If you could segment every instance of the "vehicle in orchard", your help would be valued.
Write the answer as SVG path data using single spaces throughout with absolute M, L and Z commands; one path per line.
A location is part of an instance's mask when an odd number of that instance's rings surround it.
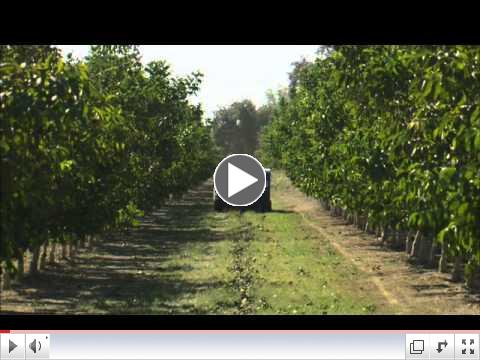
M 264 212 L 268 212 L 272 210 L 272 206 L 270 194 L 271 176 L 271 169 L 265 169 L 266 177 L 266 186 L 264 191 L 261 197 L 257 201 L 252 204 L 248 206 L 242 207 L 234 207 L 241 209 L 253 209 L 257 211 Z M 214 188 L 213 193 L 214 207 L 215 211 L 222 211 L 233 207 L 222 200 Z

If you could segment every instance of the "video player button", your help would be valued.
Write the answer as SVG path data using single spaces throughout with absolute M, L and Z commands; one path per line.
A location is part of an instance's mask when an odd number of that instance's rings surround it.
M 429 346 L 430 348 L 429 335 L 427 334 L 407 334 L 406 337 L 405 350 L 406 358 L 407 360 L 420 359 L 429 359 Z
M 454 334 L 430 334 L 430 359 L 454 359 L 455 355 L 454 348 Z
M 0 342 L 1 349 L 1 360 L 16 360 L 25 359 L 25 334 L 1 334 L 1 344 Z
M 26 334 L 26 359 L 50 359 L 50 334 Z
M 479 353 L 479 334 L 466 334 L 457 333 L 455 336 L 455 359 L 466 360 L 477 360 L 480 358 Z
M 232 206 L 247 206 L 256 202 L 262 195 L 266 186 L 266 175 L 265 170 L 261 163 L 252 156 L 245 154 L 233 154 L 223 159 L 218 165 L 214 174 L 214 184 L 215 190 L 218 195 L 223 201 Z

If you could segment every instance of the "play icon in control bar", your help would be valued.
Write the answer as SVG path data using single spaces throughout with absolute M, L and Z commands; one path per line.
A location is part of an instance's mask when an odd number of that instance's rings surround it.
M 0 355 L 0 360 L 20 360 L 25 359 L 25 334 L 1 334 L 0 345 L 1 350 Z

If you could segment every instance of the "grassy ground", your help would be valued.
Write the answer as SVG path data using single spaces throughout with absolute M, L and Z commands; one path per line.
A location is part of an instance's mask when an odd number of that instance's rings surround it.
M 299 215 L 292 213 L 273 213 L 265 216 L 247 215 L 256 230 L 254 239 L 246 247 L 245 253 L 250 261 L 254 275 L 251 293 L 256 305 L 254 310 L 260 313 L 317 314 L 342 314 L 371 313 L 376 311 L 378 307 L 374 295 L 357 290 L 362 288 L 362 283 L 368 281 L 355 267 L 345 261 L 331 246 L 328 242 L 304 226 Z
M 1 312 L 70 313 L 159 313 L 173 314 L 184 313 L 249 314 L 302 314 L 306 313 L 325 314 L 347 314 L 388 312 L 369 283 L 367 278 L 333 249 L 329 242 L 303 223 L 301 215 L 284 209 L 282 194 L 285 179 L 281 177 L 273 184 L 273 197 L 274 211 L 267 214 L 248 212 L 241 214 L 236 210 L 220 213 L 212 211 L 210 182 L 187 194 L 182 200 L 174 201 L 145 218 L 139 228 L 126 235 L 118 235 L 97 245 L 94 251 L 83 250 L 70 261 L 48 267 L 42 274 L 15 284 L 13 290 L 2 294 Z
M 139 227 L 128 234 L 118 234 L 97 244 L 93 250 L 82 249 L 74 258 L 48 267 L 41 274 L 13 284 L 13 290 L 1 293 L 0 308 L 1 313 L 122 314 L 346 314 L 437 313 L 478 313 L 478 303 L 473 300 L 466 301 L 465 293 L 459 285 L 451 284 L 441 274 L 410 268 L 401 254 L 381 249 L 374 239 L 337 219 L 329 217 L 314 200 L 306 198 L 294 188 L 282 173 L 274 173 L 272 187 L 273 211 L 265 214 L 248 211 L 242 214 L 237 210 L 217 213 L 212 210 L 212 186 L 209 182 L 190 192 L 182 199 L 173 201 L 144 218 Z

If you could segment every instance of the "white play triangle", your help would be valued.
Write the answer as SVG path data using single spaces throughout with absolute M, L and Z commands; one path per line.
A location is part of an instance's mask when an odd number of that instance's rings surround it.
M 228 196 L 229 198 L 234 195 L 255 183 L 258 182 L 258 179 L 230 163 L 228 163 Z

